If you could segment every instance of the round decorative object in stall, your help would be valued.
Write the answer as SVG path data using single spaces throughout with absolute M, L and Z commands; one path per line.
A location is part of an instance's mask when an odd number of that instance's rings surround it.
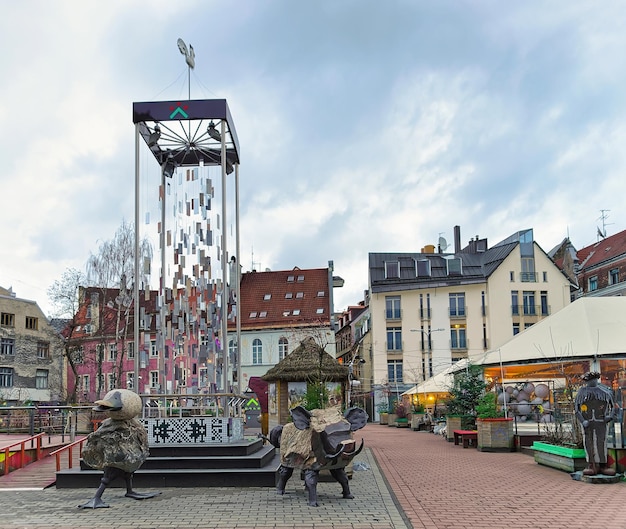
M 518 395 L 519 394 L 519 390 L 518 390 L 514 388 L 512 394 L 516 399 Z
M 527 415 L 531 413 L 532 412 L 532 408 L 528 401 L 519 401 L 518 404 L 517 409 L 517 413 L 520 415 Z
M 543 399 L 539 397 L 536 397 L 529 402 L 533 405 L 543 405 Z
M 549 411 L 551 409 L 551 405 L 549 401 L 544 401 L 542 404 L 544 411 Z
M 536 398 L 537 397 L 541 397 L 539 398 L 546 399 L 549 395 L 550 391 L 548 385 L 542 383 L 538 384 L 537 384 L 534 390 Z
M 511 401 L 511 399 L 510 395 L 506 392 L 501 392 L 497 397 L 497 401 L 500 405 L 501 404 L 507 403 Z
M 530 396 L 530 394 L 523 390 L 521 391 L 519 391 L 516 398 L 518 402 L 527 401 L 529 400 Z
M 509 394 L 513 394 L 513 393 L 515 389 L 513 386 L 509 386 L 504 390 Z
M 535 386 L 534 384 L 529 382 L 524 386 L 523 391 L 530 395 L 535 391 Z

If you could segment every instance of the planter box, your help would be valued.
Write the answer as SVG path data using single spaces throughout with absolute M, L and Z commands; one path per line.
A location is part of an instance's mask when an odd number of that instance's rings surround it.
M 446 416 L 446 437 L 449 442 L 454 442 L 454 437 L 453 430 L 462 430 L 462 416 Z
M 395 414 L 389 413 L 388 416 L 388 420 L 387 425 L 391 427 L 395 427 L 396 425 L 397 415 Z
M 572 448 L 564 447 L 541 442 L 534 442 L 531 448 L 534 450 L 534 455 L 535 461 L 539 464 L 572 473 L 587 468 L 585 449 Z
M 495 418 L 493 419 L 477 419 L 477 447 L 479 451 L 504 452 L 510 452 L 514 450 L 513 423 L 513 418 Z
M 388 413 L 380 413 L 380 419 L 379 423 L 382 425 L 387 425 L 388 423 Z
M 408 428 L 410 425 L 409 420 L 406 418 L 400 418 L 396 419 L 396 427 L 401 428 Z
M 423 413 L 412 413 L 411 420 L 411 426 L 412 430 L 417 431 L 419 428 L 424 426 L 423 422 L 425 414 Z

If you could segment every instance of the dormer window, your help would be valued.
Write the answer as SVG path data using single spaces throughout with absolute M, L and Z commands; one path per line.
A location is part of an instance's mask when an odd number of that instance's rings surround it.
M 262 311 L 259 313 L 259 317 L 262 318 L 266 318 L 267 316 L 267 311 Z
M 296 298 L 299 299 L 305 298 L 304 297 L 304 293 L 302 292 L 297 292 L 296 294 Z
M 300 309 L 294 309 L 292 313 L 295 317 L 296 316 L 300 315 Z
M 399 270 L 399 261 L 390 261 L 384 263 L 385 269 L 385 279 L 399 278 L 400 275 Z
M 325 295 L 325 291 L 318 291 L 317 293 L 317 297 L 324 297 Z
M 252 318 L 256 318 L 257 316 L 257 312 L 255 311 L 252 312 L 251 311 L 249 317 Z
M 290 274 L 287 278 L 287 282 L 294 282 L 295 278 L 295 276 L 291 275 Z
M 292 299 L 293 297 L 293 293 L 289 292 L 288 291 L 285 295 L 285 299 Z
M 461 258 L 455 257 L 446 259 L 447 271 L 447 275 L 462 275 L 462 263 Z
M 272 295 L 269 293 L 264 295 L 264 301 L 267 301 L 271 300 Z
M 324 312 L 324 308 L 318 308 L 316 311 L 317 314 L 323 314 Z

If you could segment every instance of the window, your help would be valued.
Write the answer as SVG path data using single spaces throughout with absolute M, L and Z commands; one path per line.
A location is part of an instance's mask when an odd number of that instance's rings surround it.
M 449 293 L 450 313 L 450 317 L 465 317 L 466 313 L 465 308 L 465 293 Z
M 13 387 L 13 375 L 14 371 L 13 368 L 6 368 L 2 367 L 4 368 L 0 368 L 0 387 Z
M 424 260 L 418 260 L 417 263 L 417 273 L 418 277 L 430 277 L 431 275 L 431 265 L 430 260 L 426 259 Z
M 235 363 L 236 361 L 237 352 L 237 348 L 235 340 L 230 339 L 228 343 L 228 348 L 229 356 L 231 363 Z
M 446 261 L 447 273 L 449 275 L 462 275 L 462 263 L 461 258 L 452 257 L 454 258 L 448 258 L 444 260 Z
M 545 271 L 543 271 L 543 282 L 548 282 L 548 273 Z
M 259 313 L 259 317 L 262 318 L 266 318 L 268 313 L 266 312 L 268 311 L 262 311 Z
M 117 358 L 117 345 L 118 344 L 114 343 L 113 344 L 109 344 L 108 349 L 108 360 L 111 361 L 115 361 Z
M 388 383 L 399 382 L 399 383 L 403 382 L 403 366 L 401 360 L 388 360 Z
M 49 343 L 47 342 L 38 342 L 37 347 L 37 357 L 41 359 L 45 359 L 49 358 Z
M 588 283 L 588 289 L 591 293 L 591 291 L 596 291 L 598 288 L 598 280 L 597 276 L 593 276 L 589 278 Z
M 536 315 L 535 298 L 535 291 L 523 291 L 523 315 Z
M 514 271 L 510 271 L 510 281 L 513 282 L 514 282 L 514 278 L 515 276 Z
M 36 389 L 48 389 L 48 370 L 38 369 L 36 371 Z
M 386 329 L 387 335 L 387 351 L 402 351 L 402 335 L 400 327 L 391 327 Z
M 293 315 L 296 316 L 300 315 L 300 309 L 294 309 L 292 312 Z
M 465 325 L 456 325 L 451 328 L 451 349 L 467 349 L 466 330 Z
M 71 349 L 71 354 L 74 364 L 82 364 L 84 361 L 84 351 L 83 346 L 78 346 Z
M 126 372 L 125 376 L 126 380 L 126 388 L 129 389 L 134 389 L 134 372 Z
M 298 275 L 297 277 L 297 281 L 299 282 L 303 282 L 305 280 L 305 276 L 303 275 Z
M 520 311 L 519 310 L 519 292 L 517 291 L 511 291 L 511 306 L 512 310 L 511 315 L 515 316 L 519 315 Z
M 288 341 L 285 337 L 281 337 L 279 340 L 278 346 L 279 352 L 279 360 L 283 360 L 288 354 Z
M 14 314 L 10 313 L 4 313 L 4 312 L 0 314 L 0 324 L 1 326 L 10 327 L 14 327 L 14 322 L 15 318 Z
M 127 342 L 127 355 L 129 359 L 133 359 L 135 356 L 135 345 L 134 341 L 131 341 Z
M 28 330 L 38 330 L 38 318 L 34 317 L 26 316 L 25 321 L 25 328 Z
M 536 282 L 537 280 L 535 269 L 534 257 L 521 257 L 521 282 Z
M 97 344 L 96 347 L 97 361 L 101 363 L 104 359 L 104 345 L 102 344 Z
M 395 261 L 396 262 L 386 262 L 384 263 L 385 271 L 385 279 L 395 278 L 399 278 L 399 262 Z
M 325 291 L 318 291 L 317 294 L 318 297 L 324 297 L 325 295 Z
M 297 292 L 296 295 L 296 299 L 300 299 L 304 298 L 304 293 L 302 292 Z
M 401 301 L 400 296 L 388 296 L 385 298 L 386 308 L 386 319 L 401 319 Z
M 287 282 L 294 282 L 295 278 L 295 276 L 291 275 L 290 274 L 287 278 Z
M 150 387 L 153 388 L 159 388 L 159 372 L 157 371 L 150 371 Z
M 88 375 L 83 375 L 80 379 L 80 386 L 86 398 L 87 394 L 91 391 L 90 384 L 90 376 Z
M 324 308 L 320 308 L 316 309 L 316 314 L 323 314 L 324 312 Z
M 293 297 L 293 293 L 291 292 L 287 292 L 285 295 L 285 299 L 292 299 Z
M 97 392 L 100 393 L 104 390 L 104 374 L 101 374 L 97 375 Z
M 513 336 L 519 334 L 520 330 L 520 324 L 518 323 L 513 323 Z
M 619 281 L 619 269 L 615 268 L 616 269 L 611 269 L 609 272 L 609 284 L 612 285 L 617 284 Z
M 150 341 L 150 356 L 154 357 L 158 356 L 158 352 L 157 347 L 156 340 L 154 341 Z
M 255 311 L 251 311 L 253 312 L 250 312 L 249 318 L 256 318 L 257 316 L 257 312 Z
M 260 339 L 257 338 L 253 340 L 252 349 L 252 364 L 263 364 L 262 351 L 262 343 Z
M 0 354 L 12 356 L 14 353 L 15 340 L 12 338 L 8 338 L 2 337 L 0 340 Z
M 264 296 L 264 300 L 266 301 L 271 300 L 271 294 L 265 294 Z
M 482 316 L 486 316 L 486 300 L 485 291 L 482 291 L 481 294 L 481 310 Z
M 109 373 L 107 376 L 107 391 L 109 391 L 116 388 L 116 375 L 113 373 Z
M 289 317 L 291 313 L 290 312 L 288 309 L 287 311 L 283 311 L 283 313 L 282 313 L 284 317 Z
M 541 316 L 545 316 L 549 315 L 548 296 L 548 292 L 546 291 L 541 291 L 540 295 L 541 307 Z

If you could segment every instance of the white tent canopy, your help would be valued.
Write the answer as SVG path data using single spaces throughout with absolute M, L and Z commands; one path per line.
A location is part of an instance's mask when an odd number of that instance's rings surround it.
M 402 395 L 424 394 L 433 393 L 447 393 L 452 385 L 454 373 L 466 367 L 468 362 L 465 358 L 453 364 L 440 373 L 417 385 L 413 388 L 403 393 Z
M 546 361 L 567 360 L 608 356 L 626 356 L 626 297 L 584 297 L 575 301 L 554 314 L 538 322 L 516 336 L 511 340 L 497 349 L 486 352 L 483 356 L 473 358 L 469 361 L 473 364 L 488 365 Z

